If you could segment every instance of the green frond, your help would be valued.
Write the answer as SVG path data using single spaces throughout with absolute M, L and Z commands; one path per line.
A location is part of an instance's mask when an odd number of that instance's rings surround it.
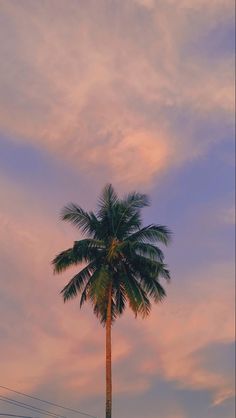
M 152 260 L 160 262 L 163 262 L 164 258 L 164 255 L 160 248 L 159 248 L 156 246 L 149 243 L 145 243 L 136 241 L 132 242 L 133 241 L 129 242 L 128 243 L 133 250 L 135 251 L 136 255 L 139 255 L 144 256 Z
M 112 185 L 108 184 L 103 190 L 98 201 L 98 208 L 99 206 L 98 214 L 98 218 L 103 220 L 104 216 L 108 216 L 111 215 L 111 212 L 113 208 L 118 202 L 118 197 Z
M 162 277 L 168 281 L 170 280 L 170 274 L 168 270 L 166 265 L 162 262 L 158 261 L 139 255 L 138 254 L 129 252 L 129 257 L 126 263 L 132 269 L 135 274 L 135 275 L 142 276 L 148 275 L 152 277 L 157 279 Z
M 137 230 L 140 229 L 142 221 L 140 213 L 140 209 L 144 207 L 149 205 L 149 200 L 147 195 L 134 192 L 129 194 L 125 198 L 121 200 L 116 204 L 114 209 L 115 213 L 116 222 L 115 223 L 115 235 L 121 239 L 126 237 Z
M 170 243 L 171 239 L 171 234 L 170 230 L 166 227 L 161 225 L 154 225 L 152 224 L 148 226 L 141 229 L 133 234 L 126 239 L 130 241 L 151 242 L 160 242 L 164 244 L 164 245 L 168 245 Z
M 118 197 L 113 188 L 109 183 L 103 190 L 98 202 L 98 208 L 97 217 L 100 222 L 102 231 L 102 235 L 104 240 L 109 240 L 110 238 L 115 236 L 115 211 L 119 202 Z
M 102 304 L 94 304 L 93 307 L 93 311 L 94 313 L 97 317 L 102 325 L 105 326 L 107 317 L 107 304 L 104 300 Z M 113 324 L 119 315 L 117 311 L 116 306 L 113 299 L 112 298 L 111 313 L 112 322 Z
M 139 230 L 142 224 L 142 220 L 141 216 L 140 211 L 131 207 L 128 207 L 122 204 L 121 204 L 115 208 L 114 213 L 114 221 L 113 221 L 115 232 L 115 236 L 119 239 L 123 240 L 124 239 L 131 234 Z
M 158 261 L 137 254 L 132 251 L 128 252 L 128 256 L 124 262 L 126 266 L 126 270 L 130 272 L 130 274 L 134 276 L 141 286 L 147 293 L 148 297 L 153 298 L 155 302 L 161 301 L 166 295 L 164 288 L 159 284 L 159 278 L 163 278 L 169 281 L 170 279 L 170 275 L 168 270 L 163 262 Z
M 116 307 L 117 313 L 120 316 L 124 312 L 127 300 L 126 294 L 125 290 L 124 285 L 120 279 L 120 277 L 118 273 L 117 275 L 114 279 L 113 284 L 114 297 L 114 302 Z
M 107 184 L 103 189 L 98 202 L 99 206 L 100 207 L 104 208 L 106 207 L 110 207 L 110 206 L 115 204 L 118 202 L 118 198 L 117 194 L 114 189 L 112 185 L 113 184 Z
M 153 299 L 155 303 L 161 302 L 166 296 L 166 292 L 162 285 L 159 282 L 157 277 L 153 276 L 147 274 L 143 275 L 140 272 L 139 277 L 139 282 L 141 286 L 146 292 L 148 296 L 149 297 Z
M 107 307 L 107 296 L 108 290 L 111 280 L 111 278 L 107 271 L 107 269 L 102 265 L 96 269 L 96 270 L 90 278 L 83 290 L 81 294 L 80 305 L 81 308 L 85 301 L 89 300 L 92 304 L 94 311 L 99 318 L 101 322 L 104 323 L 102 318 L 106 316 L 105 308 Z M 99 311 L 102 316 L 99 317 Z
M 154 298 L 155 302 L 161 302 L 166 296 L 166 292 L 162 285 L 156 280 L 155 283 L 155 289 L 156 287 L 154 295 L 151 296 Z
M 166 264 L 161 263 L 157 268 L 158 273 L 158 277 L 162 277 L 163 278 L 168 282 L 170 282 L 171 278 L 170 273 L 166 265 Z
M 87 301 L 89 289 L 92 278 L 93 280 L 94 275 L 96 272 L 95 270 L 95 272 L 90 278 L 90 279 L 85 286 L 82 292 L 81 291 L 80 304 L 80 308 L 82 308 L 83 304 Z
M 129 193 L 122 201 L 122 205 L 123 204 L 127 207 L 135 208 L 136 209 L 141 209 L 150 205 L 150 201 L 149 197 L 145 194 L 143 194 L 136 192 L 131 192 L 133 193 Z
M 64 271 L 71 266 L 76 264 L 76 260 L 74 256 L 73 248 L 70 248 L 60 253 L 53 259 L 52 263 L 54 267 L 54 273 L 56 274 L 60 273 Z
M 100 258 L 105 254 L 105 247 L 103 241 L 92 239 L 82 239 L 84 240 L 76 241 L 74 242 L 73 251 L 75 259 L 79 262 L 89 262 L 93 259 Z
M 60 273 L 68 268 L 73 265 L 77 265 L 83 262 L 90 262 L 94 259 L 100 258 L 104 251 L 104 246 L 102 241 L 91 239 L 83 239 L 85 240 L 75 241 L 73 248 L 64 251 L 57 255 L 52 262 L 54 266 L 54 273 Z
M 96 263 L 92 262 L 72 278 L 66 286 L 62 289 L 61 293 L 63 296 L 64 302 L 77 296 L 77 294 L 81 292 L 83 288 L 89 280 L 94 272 L 96 268 Z
M 84 289 L 83 294 L 82 292 L 80 304 L 82 306 L 85 300 L 89 300 L 92 304 L 94 313 L 98 318 L 103 326 L 106 322 L 108 298 L 109 290 L 112 280 L 112 276 L 108 270 L 105 266 L 101 266 L 100 268 L 96 270 Z M 113 323 L 117 316 L 118 312 L 115 304 L 113 298 L 112 294 L 112 310 L 111 314 Z
M 95 304 L 95 302 L 99 303 L 99 301 L 101 301 L 106 297 L 110 283 L 111 283 L 111 277 L 109 273 L 107 268 L 105 266 L 101 266 L 101 268 L 96 271 L 96 280 L 93 279 L 90 284 L 89 291 L 89 297 Z
M 94 237 L 96 237 L 99 232 L 99 222 L 94 213 L 92 212 L 89 213 L 85 211 L 79 206 L 75 204 L 71 203 L 70 204 L 64 207 L 62 211 L 61 216 L 62 220 L 68 221 L 80 229 L 83 233 L 88 234 Z
M 139 314 L 143 317 L 145 317 L 149 315 L 151 309 L 151 305 L 146 292 L 143 287 L 139 284 L 135 277 L 134 277 L 127 269 L 122 277 L 122 282 L 123 282 L 127 298 L 129 302 L 130 307 L 136 316 Z

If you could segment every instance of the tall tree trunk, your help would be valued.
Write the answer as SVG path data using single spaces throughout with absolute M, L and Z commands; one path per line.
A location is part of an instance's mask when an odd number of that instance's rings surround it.
M 112 294 L 112 286 L 110 286 L 109 292 L 109 296 L 107 309 L 106 328 L 106 418 L 111 418 L 112 414 L 112 372 L 111 351 L 111 322 Z

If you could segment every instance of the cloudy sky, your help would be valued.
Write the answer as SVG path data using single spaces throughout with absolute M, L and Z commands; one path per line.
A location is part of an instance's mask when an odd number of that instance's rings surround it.
M 53 276 L 50 262 L 56 253 L 70 246 L 79 236 L 76 230 L 58 220 L 60 208 L 71 200 L 88 209 L 94 209 L 99 192 L 106 182 L 112 182 L 121 194 L 134 189 L 149 193 L 153 205 L 143 213 L 145 223 L 155 222 L 168 225 L 174 231 L 174 241 L 165 256 L 173 277 L 165 303 L 153 308 L 150 319 L 136 321 L 129 312 L 113 327 L 114 381 L 114 418 L 233 418 L 234 404 L 233 360 L 234 356 L 234 227 L 234 126 L 233 72 L 234 50 L 234 3 L 229 0 L 0 0 L 0 52 L 1 60 L 0 83 L 0 246 L 1 280 L 0 301 L 1 373 L 0 384 L 86 411 L 101 418 L 104 414 L 104 332 L 88 307 L 81 312 L 76 301 L 64 305 L 58 293 L 73 271 L 58 277 Z M 13 411 L 13 407 L 0 403 L 1 411 Z M 2 389 L 0 395 L 10 396 Z

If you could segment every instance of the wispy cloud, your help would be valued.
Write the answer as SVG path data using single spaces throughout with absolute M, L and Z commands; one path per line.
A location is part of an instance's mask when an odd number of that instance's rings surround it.
M 205 350 L 210 343 L 214 349 L 214 344 L 221 343 L 234 343 L 234 317 L 232 313 L 234 309 L 234 290 L 233 275 L 234 267 L 226 264 L 217 264 L 205 270 L 200 270 L 191 276 L 191 281 L 186 279 L 184 295 L 175 283 L 168 300 L 162 310 L 162 317 L 156 320 L 152 317 L 150 324 L 150 329 L 153 341 L 152 346 L 156 343 L 159 348 L 157 353 L 159 358 L 158 366 L 155 368 L 156 361 L 147 362 L 147 370 L 154 374 L 160 368 L 165 377 L 175 381 L 181 387 L 196 389 L 207 389 L 213 392 L 213 402 L 218 404 L 228 398 L 234 396 L 234 387 L 233 374 L 225 374 L 210 370 L 207 363 L 202 363 L 202 359 L 198 354 L 199 350 Z M 159 329 L 159 333 L 155 335 L 152 329 Z
M 191 116 L 185 120 L 186 113 L 194 114 L 198 124 L 206 119 L 220 118 L 227 123 L 232 119 L 233 105 L 232 75 L 233 59 L 230 55 L 222 59 L 220 53 L 213 69 L 210 61 L 200 53 L 201 40 L 200 35 L 220 23 L 228 24 L 231 12 L 231 2 L 215 1 L 206 6 L 205 1 L 183 2 L 168 1 L 162 4 L 153 1 L 99 2 L 58 1 L 56 8 L 54 2 L 35 3 L 24 1 L 19 2 L 2 0 L 1 45 L 3 68 L 0 79 L 1 91 L 0 116 L 0 127 L 3 131 L 12 133 L 22 141 L 28 141 L 87 171 L 95 172 L 99 167 L 114 180 L 129 185 L 150 183 L 157 174 L 205 151 L 211 143 L 221 137 L 196 138 L 196 123 Z M 177 129 L 172 116 L 173 107 L 183 121 Z

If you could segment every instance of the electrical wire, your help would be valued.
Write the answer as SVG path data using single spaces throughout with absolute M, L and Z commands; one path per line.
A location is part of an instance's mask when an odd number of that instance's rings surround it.
M 4 413 L 0 413 L 0 416 L 9 417 L 24 418 L 35 418 L 37 417 L 32 417 L 19 415 L 11 414 Z
M 34 412 L 38 412 L 38 413 L 42 414 L 55 418 L 66 418 L 65 416 L 59 415 L 49 411 L 45 410 L 41 408 L 36 407 L 32 405 L 21 402 L 10 398 L 5 397 L 0 395 L 0 401 L 13 405 L 20 407 L 24 409 L 30 410 Z
M 27 397 L 31 399 L 37 400 L 41 402 L 45 403 L 49 405 L 55 406 L 64 410 L 70 411 L 75 413 L 79 414 L 92 418 L 97 418 L 96 416 L 83 412 L 80 410 L 78 410 L 63 406 L 64 405 L 56 404 L 56 403 L 41 399 L 42 398 L 35 397 L 19 391 L 17 391 L 8 387 L 1 385 L 0 384 L 0 388 L 4 389 L 17 394 Z

